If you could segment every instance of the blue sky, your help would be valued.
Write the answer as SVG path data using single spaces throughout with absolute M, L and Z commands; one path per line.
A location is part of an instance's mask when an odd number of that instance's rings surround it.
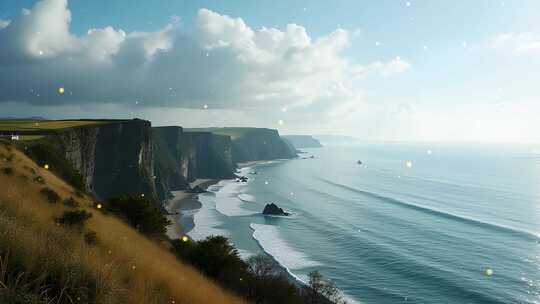
M 284 31 L 288 24 L 296 24 L 304 28 L 311 40 L 329 36 L 338 28 L 347 32 L 347 46 L 336 51 L 332 62 L 377 71 L 351 80 L 348 72 L 338 77 L 340 84 L 344 78 L 348 99 L 340 102 L 326 103 L 327 93 L 299 95 L 305 102 L 265 100 L 265 106 L 274 101 L 275 114 L 261 117 L 249 111 L 261 106 L 212 102 L 201 97 L 201 104 L 211 105 L 212 115 L 180 100 L 175 106 L 174 101 L 128 112 L 154 120 L 156 124 L 172 123 L 178 119 L 158 113 L 164 107 L 179 115 L 189 113 L 191 119 L 179 120 L 184 125 L 221 124 L 256 125 L 278 128 L 286 133 L 339 133 L 384 140 L 519 141 L 540 141 L 540 126 L 532 121 L 539 108 L 537 81 L 540 72 L 540 20 L 540 2 L 532 0 L 496 1 L 331 1 L 205 1 L 167 0 L 129 1 L 125 0 L 105 1 L 71 0 L 66 8 L 71 12 L 70 34 L 82 38 L 90 28 L 112 27 L 127 32 L 159 32 L 169 24 L 172 16 L 179 16 L 178 32 L 195 39 L 201 8 L 232 19 L 241 18 L 247 27 L 255 31 L 263 27 Z M 13 114 L 38 108 L 51 116 L 72 116 L 77 114 L 77 99 L 46 105 L 34 100 L 17 99 L 16 93 L 5 97 Z M 23 8 L 32 9 L 36 1 L 22 0 L 3 0 L 0 4 L 0 20 L 17 20 Z M 106 112 L 118 117 L 124 112 L 114 93 L 110 100 L 99 100 L 100 106 L 88 111 L 96 116 Z M 223 91 L 223 95 L 232 99 L 240 91 L 244 92 L 240 100 L 270 93 L 240 87 L 236 92 Z M 386 73 L 378 63 L 391 65 L 399 56 L 398 63 L 407 63 L 398 72 Z M 352 115 L 355 100 L 359 99 L 357 111 L 370 111 L 373 115 Z M 316 84 L 320 86 L 335 80 L 318 78 Z M 222 88 L 208 84 L 208 89 L 219 94 Z M 278 111 L 289 105 L 298 111 Z M 450 126 L 456 120 L 464 126 L 459 128 Z M 508 115 L 494 113 L 494 108 Z M 333 70 L 324 73 L 340 73 Z M 339 113 L 328 116 L 328 112 Z M 65 0 L 47 0 L 61 2 Z

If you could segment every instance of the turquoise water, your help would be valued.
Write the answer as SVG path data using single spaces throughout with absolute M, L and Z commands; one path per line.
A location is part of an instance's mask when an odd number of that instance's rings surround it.
M 247 184 L 225 181 L 211 188 L 211 193 L 200 196 L 203 206 L 195 215 L 195 228 L 189 234 L 196 239 L 212 234 L 221 234 L 229 236 L 244 256 L 265 252 L 271 255 L 299 279 L 305 280 L 307 272 L 316 269 L 335 282 L 349 299 L 363 303 L 540 303 L 540 147 L 485 145 L 481 146 L 397 144 L 363 144 L 354 146 L 338 146 L 306 150 L 316 158 L 273 162 L 242 170 L 250 179 Z M 274 202 L 294 214 L 289 218 L 265 217 L 259 214 L 267 202 Z M 257 170 L 256 176 L 246 173 Z

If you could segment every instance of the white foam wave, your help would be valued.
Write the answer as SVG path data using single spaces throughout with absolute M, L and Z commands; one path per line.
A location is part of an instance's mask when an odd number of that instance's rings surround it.
M 254 230 L 253 237 L 263 249 L 266 252 L 270 255 L 281 265 L 288 270 L 299 270 L 309 267 L 320 266 L 318 262 L 310 260 L 305 254 L 296 250 L 284 241 L 280 236 L 279 228 L 277 226 L 251 223 L 250 227 Z
M 242 204 L 243 205 L 247 203 L 238 198 L 242 184 L 237 183 L 229 181 L 226 181 L 221 189 L 215 193 L 216 210 L 222 214 L 230 217 L 237 216 L 245 216 L 257 214 L 258 213 L 242 208 Z
M 217 228 L 221 223 L 212 207 L 210 200 L 203 195 L 199 195 L 199 199 L 203 205 L 201 209 L 199 209 L 197 213 L 194 214 L 194 228 L 186 234 L 195 240 L 201 240 L 211 235 L 222 235 L 227 237 L 231 237 L 229 231 Z
M 247 202 L 255 202 L 255 197 L 252 195 L 244 193 L 240 193 L 237 197 L 242 201 Z

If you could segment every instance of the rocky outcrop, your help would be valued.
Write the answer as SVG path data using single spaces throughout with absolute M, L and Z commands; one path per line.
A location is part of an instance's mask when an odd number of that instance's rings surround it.
M 284 211 L 283 209 L 279 207 L 275 204 L 273 203 L 269 203 L 271 204 L 266 204 L 264 209 L 263 212 L 264 215 L 286 216 L 290 215 L 289 213 Z
M 60 141 L 65 157 L 83 177 L 85 181 L 86 189 L 102 199 L 108 199 L 124 195 L 143 195 L 151 200 L 157 201 L 157 196 L 154 184 L 154 170 L 151 125 L 148 121 L 136 119 L 132 120 L 105 121 L 84 126 L 64 129 L 57 132 L 57 137 Z
M 289 141 L 296 149 L 309 148 L 318 148 L 323 147 L 319 141 L 315 138 L 309 135 L 285 135 L 281 137 Z

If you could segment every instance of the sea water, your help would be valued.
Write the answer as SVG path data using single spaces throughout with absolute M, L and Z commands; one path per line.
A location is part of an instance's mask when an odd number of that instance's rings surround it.
M 211 192 L 200 196 L 203 206 L 195 215 L 195 228 L 188 234 L 197 239 L 219 234 L 229 237 L 244 257 L 262 253 L 269 254 L 297 279 L 305 281 L 310 271 L 317 270 L 334 282 L 351 302 L 368 303 L 540 303 L 540 147 L 529 145 L 390 144 L 364 143 L 355 145 L 328 146 L 318 149 L 308 149 L 299 159 L 269 162 L 241 170 L 241 174 L 250 177 L 247 183 L 224 181 L 210 188 Z M 265 217 L 260 214 L 266 203 L 274 202 L 293 214 L 288 217 Z

